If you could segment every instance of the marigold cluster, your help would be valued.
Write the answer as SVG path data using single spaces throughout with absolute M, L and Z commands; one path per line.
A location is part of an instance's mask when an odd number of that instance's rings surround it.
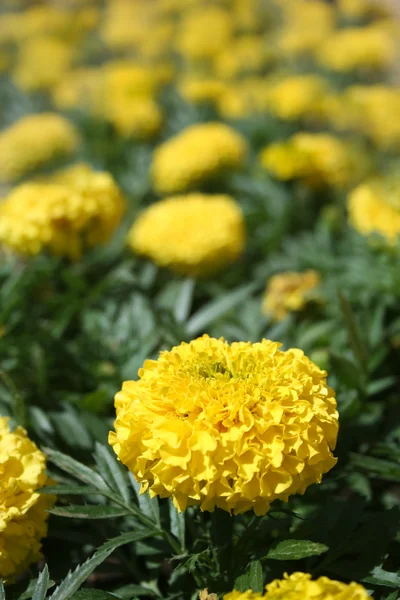
M 276 579 L 266 586 L 266 593 L 262 595 L 249 590 L 245 592 L 234 591 L 225 595 L 223 600 L 369 600 L 370 597 L 366 589 L 361 585 L 354 582 L 347 584 L 322 576 L 314 581 L 309 573 L 296 572 L 290 575 L 284 573 L 284 579 L 280 580 Z
M 119 224 L 124 211 L 124 202 L 121 193 L 113 179 L 108 173 L 94 171 L 86 165 L 76 165 L 39 181 L 32 181 L 16 186 L 0 206 L 0 242 L 20 254 L 34 255 L 46 250 L 56 255 L 75 259 L 79 258 L 84 250 L 108 241 Z
M 170 197 L 152 205 L 141 214 L 129 233 L 128 243 L 135 252 L 150 258 L 159 265 L 170 268 L 180 273 L 195 276 L 207 275 L 236 260 L 243 251 L 245 242 L 245 226 L 241 209 L 231 197 L 226 195 L 209 195 L 193 193 L 185 196 Z
M 316 298 L 315 291 L 320 283 L 320 278 L 319 273 L 313 270 L 309 270 L 304 272 L 287 272 L 278 274 L 271 277 L 266 288 L 263 301 L 263 312 L 271 316 L 274 320 L 279 321 L 285 318 L 289 313 L 294 312 L 301 311 L 309 301 Z
M 355 188 L 349 196 L 348 201 L 349 220 L 351 224 L 357 231 L 363 235 L 369 235 L 375 233 L 382 235 L 390 243 L 395 243 L 400 235 L 400 197 L 398 181 L 394 187 L 383 180 L 374 180 L 362 184 Z
M 316 75 L 296 75 L 290 76 L 270 82 L 268 93 L 266 95 L 266 106 L 267 110 L 282 119 L 287 120 L 296 120 L 309 117 L 313 117 L 319 113 L 320 105 L 327 91 L 327 85 L 324 79 Z
M 360 180 L 368 171 L 370 166 L 366 153 L 359 147 L 328 134 L 322 133 L 317 134 L 301 132 L 295 135 L 287 141 L 274 143 L 264 149 L 260 155 L 261 164 L 278 178 L 282 180 L 301 179 L 313 186 L 324 184 L 341 187 L 347 186 Z
M 77 148 L 79 141 L 77 131 L 68 121 L 58 114 L 50 113 L 27 115 L 4 130 L 0 134 L 0 181 L 4 183 L 17 180 L 34 169 L 47 164 L 54 160 L 71 155 Z
M 47 535 L 47 526 L 48 510 L 54 505 L 55 497 L 48 495 L 39 495 L 38 490 L 46 485 L 47 481 L 45 456 L 28 437 L 26 432 L 23 428 L 19 427 L 13 431 L 10 430 L 8 419 L 0 416 L 0 578 L 8 582 L 13 581 L 16 576 L 20 574 L 32 563 L 40 558 L 41 539 Z
M 180 512 L 190 505 L 200 505 L 201 511 L 213 511 L 216 506 L 229 512 L 240 513 L 253 509 L 257 515 L 265 514 L 274 499 L 287 500 L 290 495 L 304 492 L 310 484 L 320 482 L 323 475 L 337 463 L 332 454 L 338 433 L 338 415 L 333 391 L 326 385 L 326 372 L 321 370 L 297 349 L 281 351 L 279 343 L 265 340 L 259 343 L 237 342 L 230 345 L 222 339 L 215 339 L 205 336 L 160 353 L 158 360 L 147 360 L 139 371 L 139 381 L 127 381 L 115 398 L 116 413 L 115 432 L 110 432 L 109 441 L 120 460 L 130 469 L 142 486 L 142 492 L 149 490 L 151 496 L 170 497 Z
M 154 186 L 157 192 L 164 194 L 174 193 L 192 189 L 231 170 L 239 169 L 243 164 L 247 150 L 245 139 L 233 129 L 225 124 L 216 122 L 210 122 L 191 125 L 159 146 L 154 153 L 151 170 Z

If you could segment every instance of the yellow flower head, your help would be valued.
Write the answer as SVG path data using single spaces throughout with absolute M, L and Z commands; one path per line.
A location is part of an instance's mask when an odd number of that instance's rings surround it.
M 284 120 L 297 120 L 303 118 L 312 117 L 318 114 L 320 105 L 327 91 L 326 81 L 317 75 L 293 75 L 270 83 L 269 90 L 266 96 L 266 108 L 273 114 Z
M 354 19 L 369 17 L 387 17 L 390 13 L 390 7 L 383 5 L 380 0 L 338 0 L 338 9 L 340 14 L 347 18 Z
M 320 282 L 320 277 L 317 271 L 311 270 L 303 272 L 286 272 L 275 275 L 270 278 L 264 295 L 263 304 L 263 311 L 277 321 L 284 319 L 290 312 L 297 311 L 301 311 L 312 298 L 313 293 Z
M 53 506 L 55 499 L 52 495 L 39 495 L 36 491 L 47 484 L 46 467 L 46 460 L 44 455 L 28 437 L 26 431 L 20 427 L 11 432 L 7 418 L 0 416 L 0 577 L 7 582 L 11 581 L 31 564 L 40 558 L 41 539 L 47 535 L 47 510 Z
M 263 150 L 260 157 L 262 165 L 280 179 L 284 180 L 297 179 L 303 179 L 312 185 L 326 184 L 340 187 L 348 185 L 357 181 L 365 175 L 369 167 L 369 162 L 366 154 L 359 148 L 329 134 L 319 133 L 315 134 L 302 132 L 295 135 L 286 142 L 279 142 L 272 144 Z
M 52 89 L 52 99 L 57 108 L 61 110 L 67 110 L 76 108 L 90 110 L 93 106 L 96 98 L 101 96 L 103 84 L 103 74 L 101 68 L 97 67 L 84 67 L 72 70 L 65 75 L 61 81 Z
M 237 514 L 253 509 L 257 515 L 266 514 L 273 499 L 286 500 L 292 494 L 303 493 L 310 484 L 320 482 L 323 475 L 337 463 L 332 454 L 338 433 L 338 415 L 333 391 L 326 385 L 326 372 L 321 370 L 297 349 L 281 351 L 279 343 L 265 340 L 259 343 L 237 342 L 231 344 L 205 335 L 189 343 L 184 342 L 170 351 L 162 351 L 157 361 L 147 360 L 139 371 L 139 381 L 126 381 L 115 399 L 116 412 L 115 431 L 110 433 L 109 441 L 120 460 L 128 467 L 142 485 L 142 491 L 149 489 L 151 496 L 170 497 L 180 512 L 190 505 L 200 505 L 201 511 L 213 511 L 215 507 Z
M 40 167 L 58 158 L 71 155 L 76 149 L 78 145 L 78 135 L 74 127 L 63 117 L 54 113 L 43 113 L 25 116 L 0 133 L 0 182 L 7 182 L 15 181 L 35 168 Z
M 0 206 L 0 242 L 21 254 L 34 255 L 46 250 L 56 255 L 77 259 L 85 249 L 108 241 L 118 225 L 124 211 L 124 201 L 118 188 L 111 176 L 107 173 L 93 171 L 87 165 L 77 165 L 52 175 L 44 180 L 25 183 L 15 188 Z
M 275 580 L 266 586 L 266 591 L 265 595 L 255 593 L 250 590 L 245 592 L 234 591 L 224 596 L 223 600 L 370 600 L 370 597 L 366 589 L 361 585 L 354 582 L 347 584 L 322 576 L 313 581 L 311 575 L 307 573 L 296 572 L 290 575 L 284 573 L 284 579 L 280 580 Z
M 181 273 L 196 276 L 208 274 L 236 260 L 243 250 L 245 242 L 245 227 L 242 213 L 239 207 L 231 197 L 223 195 L 208 195 L 193 193 L 186 196 L 171 197 L 154 204 L 142 213 L 130 231 L 128 241 L 134 251 L 150 258 L 159 265 L 168 267 Z
M 74 57 L 75 51 L 73 46 L 58 38 L 46 36 L 47 37 L 34 38 L 25 42 L 21 47 L 13 74 L 13 79 L 18 87 L 29 92 L 41 90 L 50 90 L 61 81 L 71 66 Z
M 187 100 L 195 104 L 209 103 L 215 107 L 217 107 L 222 97 L 227 93 L 229 93 L 229 86 L 219 79 L 187 77 L 180 82 L 178 87 L 180 94 Z
M 163 116 L 159 107 L 155 101 L 150 98 L 127 98 L 115 96 L 108 102 L 107 113 L 107 119 L 112 123 L 119 134 L 125 137 L 131 137 L 136 139 L 145 140 L 153 138 L 159 131 L 163 122 Z
M 335 71 L 346 72 L 362 69 L 380 69 L 389 67 L 394 61 L 397 51 L 397 41 L 394 28 L 379 23 L 361 28 L 347 28 L 339 30 L 327 38 L 317 52 L 317 58 L 321 64 Z
M 324 1 L 318 0 L 281 0 L 280 5 L 283 11 L 284 22 L 284 26 L 278 40 L 279 49 L 285 54 L 294 55 L 299 55 L 312 53 L 330 34 L 335 29 L 335 13 L 334 8 Z
M 239 169 L 243 164 L 247 150 L 245 139 L 233 129 L 222 123 L 210 122 L 191 125 L 158 147 L 153 155 L 152 176 L 156 191 L 165 194 L 179 192 L 194 188 L 209 180 L 219 176 L 230 170 Z
M 217 76 L 223 79 L 232 79 L 247 74 L 260 72 L 273 58 L 272 50 L 266 46 L 264 39 L 260 36 L 254 35 L 245 35 L 237 38 L 217 55 L 214 62 L 214 68 Z
M 363 235 L 369 235 L 375 232 L 385 237 L 391 243 L 395 243 L 400 233 L 400 188 L 398 179 L 391 184 L 389 181 L 380 180 L 370 181 L 360 185 L 351 192 L 348 201 L 348 207 L 350 223 L 357 231 Z
M 177 49 L 184 57 L 190 60 L 209 59 L 213 58 L 217 53 L 224 49 L 232 38 L 233 34 L 233 20 L 231 14 L 227 11 L 217 6 L 200 7 L 200 6 L 188 12 L 181 21 L 176 43 Z

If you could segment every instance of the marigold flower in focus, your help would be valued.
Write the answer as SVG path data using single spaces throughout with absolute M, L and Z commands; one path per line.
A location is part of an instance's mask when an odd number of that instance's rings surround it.
M 311 185 L 318 186 L 322 184 L 344 187 L 358 181 L 367 173 L 370 165 L 367 154 L 357 146 L 341 140 L 329 134 L 319 133 L 314 134 L 302 132 L 295 135 L 286 142 L 278 142 L 266 147 L 260 155 L 261 164 L 278 178 L 283 180 L 302 179 Z
M 43 113 L 25 116 L 4 130 L 0 134 L 0 182 L 7 182 L 15 181 L 35 168 L 40 167 L 54 160 L 71 155 L 76 150 L 79 140 L 77 132 L 69 122 L 61 116 L 54 113 Z
M 274 320 L 279 321 L 285 318 L 290 312 L 297 311 L 301 311 L 309 301 L 313 299 L 313 293 L 321 281 L 318 272 L 311 270 L 303 272 L 286 272 L 275 275 L 270 278 L 264 295 L 263 304 L 263 312 L 271 316 Z
M 245 241 L 245 226 L 241 209 L 231 197 L 224 195 L 209 195 L 193 193 L 186 196 L 179 196 L 167 198 L 152 205 L 141 214 L 129 233 L 128 243 L 135 252 L 151 259 L 159 265 L 188 275 L 199 276 L 208 274 L 236 260 L 244 249 Z
M 333 580 L 323 576 L 313 581 L 311 574 L 298 572 L 289 575 L 285 572 L 283 580 L 276 579 L 266 586 L 266 591 L 265 595 L 258 594 L 249 590 L 245 592 L 234 591 L 225 595 L 222 600 L 334 600 L 371 600 L 367 591 L 362 585 L 352 582 L 348 584 Z
M 279 343 L 265 340 L 259 343 L 237 342 L 231 344 L 205 335 L 188 344 L 184 342 L 170 351 L 162 351 L 157 361 L 147 360 L 139 371 L 139 381 L 126 381 L 115 399 L 116 412 L 115 431 L 110 433 L 109 441 L 120 460 L 127 466 L 142 485 L 141 492 L 149 490 L 151 496 L 171 497 L 179 512 L 191 505 L 200 505 L 201 511 L 213 511 L 215 507 L 237 514 L 253 509 L 257 515 L 264 515 L 275 498 L 287 501 L 290 495 L 304 492 L 310 484 L 320 482 L 323 475 L 337 463 L 332 454 L 338 433 L 338 415 L 333 391 L 326 385 L 326 372 L 322 371 L 297 349 L 281 351 Z
M 119 224 L 124 211 L 125 205 L 121 193 L 113 179 L 108 173 L 94 171 L 85 165 L 75 165 L 42 180 L 29 182 L 16 187 L 0 206 L 0 242 L 21 254 L 34 255 L 46 250 L 56 255 L 75 259 L 79 258 L 84 250 L 108 241 Z
M 391 185 L 389 181 L 379 180 L 370 181 L 362 184 L 355 188 L 348 197 L 348 205 L 349 219 L 352 226 L 362 235 L 369 235 L 373 233 L 378 233 L 387 239 L 389 243 L 395 243 L 400 235 L 400 199 L 399 182 L 397 178 L 397 184 Z
M 233 129 L 222 123 L 211 122 L 191 125 L 173 137 L 162 144 L 155 150 L 151 169 L 154 186 L 157 192 L 166 194 L 184 191 L 196 187 L 204 182 L 222 175 L 227 171 L 239 169 L 243 164 L 247 150 L 247 144 L 243 137 Z
M 46 465 L 46 459 L 44 455 L 28 437 L 26 432 L 23 428 L 19 427 L 12 432 L 9 427 L 8 418 L 0 417 L 0 572 L 0 578 L 10 583 L 31 564 L 40 558 L 41 539 L 47 535 L 47 510 L 54 506 L 55 498 L 49 495 L 41 495 L 36 491 L 47 484 Z

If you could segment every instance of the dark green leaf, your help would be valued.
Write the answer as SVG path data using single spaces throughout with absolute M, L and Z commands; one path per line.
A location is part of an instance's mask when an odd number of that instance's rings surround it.
M 263 583 L 263 574 L 261 562 L 258 560 L 254 560 L 256 561 L 252 561 L 249 567 L 249 581 L 250 587 L 253 591 L 257 593 L 262 594 L 264 588 Z
M 70 505 L 72 506 L 60 507 L 56 507 L 50 510 L 51 513 L 57 516 L 81 519 L 106 519 L 119 517 L 129 515 L 130 511 L 122 507 L 87 505 Z
M 104 481 L 109 485 L 110 489 L 119 494 L 127 505 L 130 501 L 130 493 L 126 474 L 122 469 L 121 464 L 116 460 L 115 455 L 112 454 L 112 450 L 97 442 L 95 443 L 95 457 L 96 463 Z
M 181 545 L 182 554 L 185 549 L 185 516 L 184 512 L 178 512 L 176 508 L 173 504 L 172 500 L 169 500 L 169 512 L 170 516 L 171 532 L 179 541 Z
M 50 461 L 54 463 L 57 467 L 89 485 L 93 485 L 100 490 L 105 491 L 109 489 L 108 487 L 101 477 L 93 470 L 68 456 L 50 448 L 44 448 L 44 451 L 47 455 Z

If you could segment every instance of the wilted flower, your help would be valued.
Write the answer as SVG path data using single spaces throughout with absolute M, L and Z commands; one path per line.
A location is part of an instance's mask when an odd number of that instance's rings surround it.
M 15 181 L 35 168 L 42 166 L 53 160 L 70 155 L 76 150 L 78 143 L 78 135 L 74 127 L 65 119 L 61 116 L 53 113 L 42 113 L 23 117 L 0 133 L 0 182 L 7 182 Z
M 94 171 L 85 165 L 76 165 L 53 175 L 41 181 L 34 181 L 22 184 L 14 189 L 0 206 L 0 242 L 21 254 L 34 255 L 46 250 L 56 255 L 77 259 L 85 249 L 108 241 L 118 225 L 124 211 L 124 203 L 121 193 L 113 179 L 108 173 Z
M 333 391 L 326 384 L 326 372 L 319 369 L 299 349 L 279 350 L 280 344 L 265 340 L 259 343 L 241 342 L 229 344 L 222 339 L 213 339 L 205 335 L 187 344 L 183 343 L 169 351 L 162 351 L 157 361 L 147 360 L 139 371 L 139 381 L 126 381 L 115 399 L 116 411 L 115 432 L 110 433 L 109 440 L 120 460 L 130 469 L 141 484 L 143 492 L 149 489 L 151 496 L 171 497 L 179 511 L 191 505 L 200 505 L 201 511 L 213 511 L 216 506 L 229 512 L 240 513 L 253 509 L 257 515 L 265 514 L 274 499 L 287 500 L 290 495 L 304 492 L 309 485 L 321 481 L 322 476 L 337 463 L 332 454 L 338 433 L 338 415 Z
M 217 177 L 230 170 L 239 169 L 243 164 L 247 150 L 245 139 L 233 129 L 222 123 L 210 122 L 191 125 L 159 146 L 153 155 L 152 176 L 156 191 L 163 194 L 185 191 L 198 186 L 204 182 Z
M 209 195 L 193 193 L 186 196 L 171 197 L 154 204 L 148 208 L 141 214 L 129 233 L 129 243 L 134 251 L 150 258 L 158 264 L 186 274 L 196 276 L 208 274 L 236 260 L 243 250 L 245 242 L 245 226 L 241 209 L 231 197 L 224 195 Z
M 347 584 L 323 576 L 313 581 L 311 574 L 298 572 L 289 575 L 284 573 L 284 579 L 280 580 L 276 579 L 266 586 L 266 593 L 262 595 L 249 590 L 245 592 L 234 591 L 224 596 L 223 600 L 334 600 L 370 600 L 370 597 L 366 589 L 361 585 L 354 582 Z
M 47 484 L 45 456 L 28 437 L 26 432 L 23 428 L 19 427 L 12 432 L 9 427 L 8 419 L 0 416 L 0 573 L 0 577 L 7 582 L 11 581 L 31 564 L 40 558 L 41 539 L 47 535 L 47 510 L 53 506 L 55 498 L 49 495 L 41 495 L 36 491 Z
M 283 180 L 302 179 L 314 186 L 325 184 L 341 187 L 356 182 L 368 172 L 369 164 L 367 154 L 357 146 L 326 133 L 308 133 L 302 132 L 295 135 L 286 142 L 278 142 L 266 147 L 262 152 L 260 158 L 262 165 L 278 178 Z
M 280 273 L 271 277 L 266 288 L 263 301 L 263 311 L 277 321 L 284 319 L 290 312 L 297 311 L 301 311 L 309 301 L 313 299 L 313 292 L 315 298 L 315 290 L 320 282 L 320 277 L 317 271 L 311 270 L 303 272 L 290 272 Z
M 363 235 L 369 235 L 373 233 L 377 233 L 383 236 L 391 243 L 395 243 L 400 233 L 400 194 L 399 179 L 392 186 L 389 181 L 380 180 L 370 181 L 360 185 L 351 192 L 348 201 L 348 207 L 350 223 L 357 231 Z

